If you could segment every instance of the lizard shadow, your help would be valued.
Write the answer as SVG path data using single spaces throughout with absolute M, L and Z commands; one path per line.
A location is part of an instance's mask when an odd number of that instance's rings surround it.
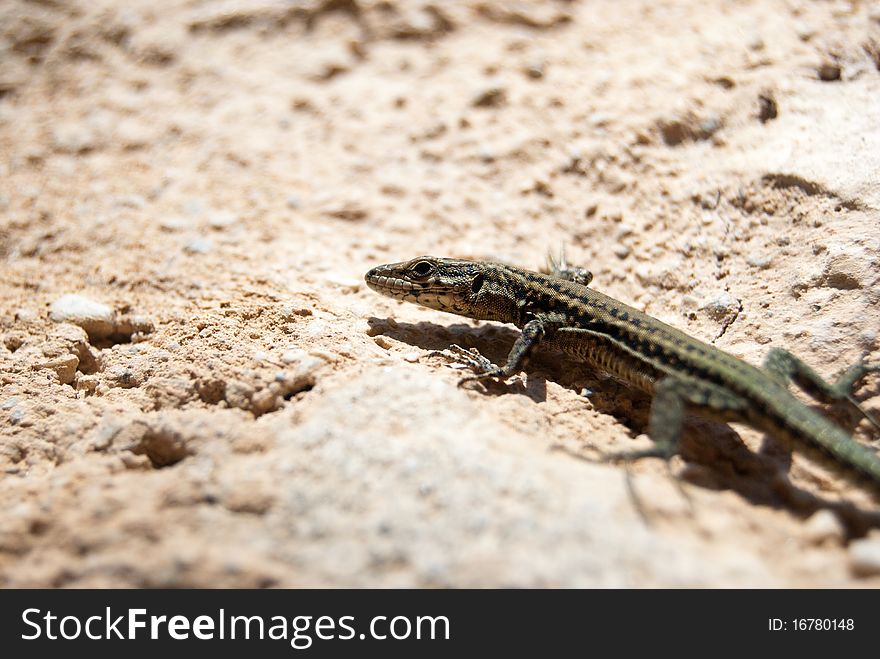
M 382 335 L 427 350 L 442 351 L 455 344 L 465 348 L 474 348 L 494 363 L 502 363 L 506 358 L 508 349 L 503 346 L 512 345 L 519 333 L 509 327 L 497 325 L 485 325 L 477 327 L 464 323 L 457 323 L 450 325 L 440 325 L 430 322 L 402 323 L 389 319 L 370 317 L 368 320 L 370 336 Z M 499 396 L 513 393 L 525 395 L 537 403 L 546 402 L 546 380 L 539 378 L 530 378 L 526 384 L 520 381 L 510 384 L 494 381 L 484 382 L 487 395 Z
M 848 537 L 862 537 L 871 529 L 880 527 L 880 512 L 862 509 L 850 502 L 825 498 L 794 485 L 786 475 L 791 468 L 791 454 L 784 444 L 771 436 L 765 434 L 758 452 L 752 451 L 730 425 L 692 415 L 686 415 L 679 452 L 686 464 L 677 477 L 693 485 L 712 490 L 732 490 L 753 504 L 787 510 L 805 519 L 823 508 L 834 513 L 843 524 Z M 604 378 L 585 365 L 553 351 L 538 350 L 525 368 L 528 377 L 525 385 L 520 379 L 510 383 L 491 381 L 483 383 L 485 394 L 495 396 L 515 394 L 527 396 L 536 403 L 546 403 L 546 382 L 551 381 L 574 391 L 590 390 L 590 402 L 597 411 L 610 415 L 628 428 L 633 437 L 647 432 L 651 397 L 613 378 Z M 441 325 L 429 322 L 407 323 L 372 317 L 368 319 L 370 336 L 382 335 L 427 350 L 443 351 L 453 344 L 476 349 L 495 364 L 503 363 L 520 332 L 508 326 L 489 324 L 476 326 L 468 323 Z M 817 409 L 851 432 L 858 423 L 858 417 L 838 405 Z M 595 461 L 588 457 L 578 454 L 584 460 Z

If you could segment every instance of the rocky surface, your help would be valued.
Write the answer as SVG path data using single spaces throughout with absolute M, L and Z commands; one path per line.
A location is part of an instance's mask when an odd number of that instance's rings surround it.
M 477 323 L 380 298 L 361 283 L 368 267 L 423 254 L 494 258 L 533 268 L 564 244 L 569 260 L 592 268 L 596 287 L 756 364 L 773 345 L 792 349 L 828 377 L 861 358 L 880 360 L 880 113 L 880 12 L 868 2 L 711 2 L 323 0 L 8 1 L 0 6 L 0 378 L 0 586 L 878 586 L 880 507 L 869 493 L 752 430 L 693 420 L 671 469 L 651 460 L 626 468 L 596 462 L 603 452 L 644 446 L 648 400 L 600 374 L 547 354 L 505 385 L 459 389 L 459 372 L 430 352 L 458 342 L 501 360 L 515 335 L 511 328 Z M 842 409 L 831 413 L 861 440 L 878 448 L 878 436 Z M 866 407 L 880 413 L 880 383 L 874 377 L 857 392 Z

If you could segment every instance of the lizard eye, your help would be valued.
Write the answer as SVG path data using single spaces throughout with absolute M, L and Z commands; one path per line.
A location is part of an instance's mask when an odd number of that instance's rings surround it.
M 420 276 L 426 276 L 433 270 L 433 266 L 430 262 L 422 261 L 413 266 L 412 271 L 416 274 Z

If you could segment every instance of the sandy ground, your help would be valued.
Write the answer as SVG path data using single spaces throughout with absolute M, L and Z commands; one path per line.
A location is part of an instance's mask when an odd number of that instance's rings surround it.
M 474 322 L 382 298 L 362 284 L 367 268 L 423 254 L 491 258 L 537 269 L 558 248 L 595 273 L 594 286 L 758 365 L 772 345 L 791 349 L 829 377 L 861 358 L 880 360 L 880 5 L 868 2 L 658 1 L 154 0 L 3 0 L 0 11 L 0 586 L 674 586 L 880 586 L 880 506 L 868 492 L 752 430 L 693 420 L 671 468 L 649 459 L 627 469 L 595 461 L 605 451 L 644 447 L 648 400 L 615 381 L 550 353 L 505 385 L 459 389 L 460 372 L 430 352 L 460 342 L 500 361 L 516 335 L 513 328 Z M 845 410 L 831 411 L 857 438 L 878 448 L 878 435 Z M 880 414 L 880 383 L 873 377 L 857 393 L 866 407 Z

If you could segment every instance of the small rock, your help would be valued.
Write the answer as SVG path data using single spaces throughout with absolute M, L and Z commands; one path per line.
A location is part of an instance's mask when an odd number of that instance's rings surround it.
M 171 215 L 173 216 L 164 217 L 159 220 L 159 225 L 161 229 L 171 232 L 184 230 L 191 226 L 191 221 L 185 217 L 177 215 Z
M 339 362 L 340 356 L 333 352 L 321 349 L 314 349 L 308 353 L 312 356 L 320 359 L 327 363 L 334 363 Z
M 623 244 L 616 244 L 612 250 L 615 255 L 620 259 L 624 259 L 628 257 L 631 252 L 630 248 Z
M 800 40 L 806 42 L 813 38 L 817 31 L 814 25 L 799 20 L 794 22 L 794 30 Z
M 67 354 L 41 364 L 36 367 L 38 369 L 46 369 L 55 371 L 61 384 L 70 384 L 75 378 L 77 368 L 79 364 L 79 358 L 72 354 Z
M 706 304 L 703 308 L 711 318 L 717 321 L 721 321 L 734 314 L 739 310 L 739 301 L 726 291 L 723 291 L 711 301 Z
M 545 72 L 545 67 L 546 65 L 544 59 L 531 62 L 525 66 L 523 70 L 526 76 L 535 80 L 544 78 Z
M 51 304 L 49 317 L 52 321 L 61 323 L 66 322 L 82 327 L 91 338 L 99 338 L 109 336 L 115 332 L 115 313 L 110 307 L 86 297 L 75 294 L 66 294 Z
M 97 375 L 81 375 L 76 381 L 76 387 L 78 391 L 83 391 L 89 393 L 94 393 L 100 383 Z
M 318 370 L 323 366 L 324 362 L 320 359 L 310 356 L 299 363 L 292 373 L 289 373 L 284 385 L 284 395 L 291 395 L 310 388 L 316 383 Z
M 758 115 L 759 120 L 762 124 L 778 117 L 778 107 L 774 95 L 770 91 L 766 91 L 759 94 L 758 99 L 759 106 Z
M 329 283 L 338 287 L 354 292 L 359 291 L 364 281 L 359 278 L 352 278 L 341 275 L 332 274 L 325 277 L 325 280 Z
M 758 254 L 751 254 L 745 259 L 748 265 L 761 269 L 766 269 L 772 264 L 772 257 L 768 255 Z
M 842 71 L 840 64 L 830 60 L 828 60 L 819 65 L 817 72 L 819 79 L 823 81 L 836 81 L 840 79 Z
M 804 537 L 807 542 L 814 545 L 820 545 L 831 540 L 836 543 L 841 543 L 845 537 L 845 533 L 844 529 L 836 515 L 827 509 L 818 511 L 809 518 L 804 526 Z
M 321 211 L 324 215 L 338 219 L 353 222 L 364 220 L 368 215 L 367 209 L 358 202 L 349 200 L 350 201 L 341 201 L 337 203 L 330 203 L 324 206 Z
M 291 349 L 284 352 L 281 357 L 281 361 L 286 364 L 290 364 L 300 362 L 308 357 L 308 353 L 301 349 Z
M 715 134 L 723 125 L 720 117 L 716 115 L 712 115 L 703 119 L 699 124 L 700 133 L 699 135 L 703 140 Z
M 98 140 L 93 130 L 88 126 L 82 123 L 70 123 L 56 126 L 53 131 L 52 137 L 55 148 L 59 151 L 66 153 L 84 153 L 95 149 L 98 145 Z
M 505 104 L 507 99 L 506 91 L 502 88 L 498 87 L 492 87 L 481 92 L 474 97 L 471 104 L 473 107 L 486 108 L 492 108 L 499 107 Z
M 208 213 L 207 221 L 210 226 L 216 229 L 224 229 L 231 226 L 239 221 L 239 216 L 231 211 L 223 210 L 214 210 Z
M 863 288 L 867 279 L 870 275 L 872 263 L 861 255 L 842 251 L 830 254 L 824 266 L 820 279 L 820 283 L 825 286 L 844 290 L 859 289 Z
M 141 378 L 136 375 L 130 368 L 120 365 L 115 365 L 105 370 L 105 375 L 107 380 L 117 387 L 124 388 L 132 388 L 141 385 Z
M 199 237 L 191 240 L 184 245 L 184 251 L 193 254 L 206 254 L 212 249 L 212 242 L 208 239 Z
M 870 535 L 866 538 L 852 543 L 849 549 L 850 566 L 853 573 L 858 576 L 870 576 L 880 574 L 880 536 L 875 532 Z
M 313 311 L 303 303 L 291 302 L 282 305 L 281 314 L 284 319 L 290 321 L 295 321 L 299 317 L 313 316 Z
M 9 422 L 13 425 L 17 425 L 26 426 L 31 424 L 26 423 L 25 415 L 25 411 L 21 408 L 14 408 L 9 415 Z
M 298 195 L 289 195 L 286 200 L 286 204 L 289 210 L 297 210 L 302 206 L 302 202 Z
M 154 130 L 150 124 L 146 124 L 138 120 L 129 118 L 120 122 L 114 133 L 114 141 L 120 146 L 125 149 L 134 150 L 140 149 L 154 142 L 156 138 Z
M 146 199 L 143 195 L 132 193 L 131 194 L 119 195 L 113 198 L 112 202 L 115 207 L 120 208 L 124 208 L 139 209 L 143 208 L 148 204 Z
M 255 392 L 252 386 L 244 382 L 236 380 L 227 382 L 225 390 L 225 399 L 230 407 L 247 410 L 251 408 L 251 400 Z
M 131 335 L 133 343 L 136 343 L 136 336 L 141 336 L 154 332 L 154 325 L 151 319 L 142 315 L 133 315 L 131 316 L 124 316 L 117 319 L 116 326 L 116 333 Z
M 38 317 L 37 313 L 30 309 L 24 308 L 16 309 L 15 316 L 16 321 L 21 322 L 30 322 L 36 320 Z

